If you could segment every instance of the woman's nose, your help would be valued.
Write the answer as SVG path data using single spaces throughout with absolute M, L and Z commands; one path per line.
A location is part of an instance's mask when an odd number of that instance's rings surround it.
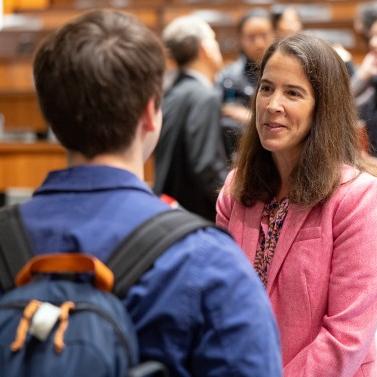
M 267 105 L 267 110 L 272 113 L 273 112 L 281 112 L 285 109 L 283 107 L 281 95 L 279 93 L 275 93 L 273 94 L 272 94 Z

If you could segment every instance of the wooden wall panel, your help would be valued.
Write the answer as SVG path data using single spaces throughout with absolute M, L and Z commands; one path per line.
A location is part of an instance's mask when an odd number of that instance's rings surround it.
M 76 6 L 84 3 L 68 0 L 62 0 L 64 4 L 57 1 L 50 1 L 50 9 L 46 11 L 23 12 L 16 15 L 28 21 L 23 27 L 7 28 L 0 32 L 0 110 L 4 115 L 6 128 L 25 129 L 42 131 L 47 128 L 41 116 L 34 93 L 31 68 L 31 58 L 38 44 L 47 34 L 86 10 Z M 127 1 L 128 6 L 120 9 L 129 11 L 134 14 L 149 26 L 157 31 L 177 16 L 188 14 L 193 12 L 208 20 L 216 32 L 225 61 L 229 62 L 235 58 L 239 51 L 239 45 L 236 27 L 238 21 L 242 14 L 255 6 L 271 7 L 271 2 L 267 1 L 261 4 L 253 4 L 249 1 L 235 0 L 231 2 L 224 0 L 205 1 L 197 0 L 160 0 L 156 1 L 146 0 L 134 1 Z M 293 1 L 286 2 L 295 5 L 303 14 L 305 27 L 320 35 L 324 33 L 345 40 L 348 48 L 354 57 L 356 64 L 360 62 L 366 51 L 367 47 L 362 39 L 353 33 L 352 24 L 357 8 L 363 1 Z M 86 0 L 87 4 L 99 4 L 100 2 Z M 117 5 L 126 4 L 119 1 Z M 284 0 L 278 2 L 284 4 Z
M 65 8 L 61 9 L 53 8 L 47 11 L 33 12 L 26 12 L 18 13 L 18 15 L 26 17 L 33 18 L 38 21 L 42 29 L 50 31 L 59 27 L 76 17 L 90 10 L 96 9 L 94 6 L 89 8 Z M 117 10 L 127 12 L 133 14 L 149 27 L 158 30 L 160 19 L 158 8 L 154 7 L 140 6 L 136 6 L 132 7 L 117 8 Z
M 65 167 L 67 163 L 65 151 L 59 145 L 44 143 L 6 143 L 2 142 L 0 145 L 0 191 L 3 191 L 10 187 L 23 188 L 35 188 L 39 186 L 48 171 Z
M 158 6 L 163 6 L 169 3 L 169 0 L 50 0 L 50 7 L 55 8 L 89 8 L 94 6 L 101 7 L 105 7 L 124 8 L 138 6 L 150 6 L 154 7 Z
M 40 142 L 29 143 L 11 142 L 0 142 L 0 192 L 4 192 L 8 188 L 24 188 L 35 189 L 41 184 L 49 171 L 63 168 L 67 166 L 67 156 L 65 150 L 59 145 L 54 143 Z M 154 169 L 154 162 L 152 156 L 145 164 L 145 181 L 152 186 L 154 177 L 153 173 Z
M 32 63 L 31 59 L 24 60 L 22 59 L 6 59 L 0 60 L 0 92 L 12 92 L 33 91 Z
M 2 113 L 4 118 L 4 129 L 7 131 L 19 130 L 17 131 L 28 131 L 43 132 L 47 131 L 46 123 L 41 114 L 35 93 L 30 91 L 31 92 L 18 92 L 20 93 L 12 92 L 7 93 L 3 92 L 0 92 L 0 113 Z

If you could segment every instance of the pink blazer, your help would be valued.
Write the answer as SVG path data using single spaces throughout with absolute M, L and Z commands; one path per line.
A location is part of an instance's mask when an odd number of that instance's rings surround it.
M 280 329 L 285 377 L 377 377 L 376 348 L 374 338 L 377 327 L 377 179 L 366 173 L 358 175 L 355 169 L 345 166 L 341 185 L 325 203 L 311 208 L 304 208 L 290 203 L 270 268 L 267 289 Z M 253 264 L 257 245 L 263 205 L 260 201 L 251 207 L 245 207 L 231 197 L 228 189 L 234 174 L 230 173 L 217 201 L 217 224 L 228 228 Z

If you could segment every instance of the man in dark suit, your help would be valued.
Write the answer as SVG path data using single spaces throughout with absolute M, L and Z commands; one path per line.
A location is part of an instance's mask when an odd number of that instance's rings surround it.
M 160 194 L 167 194 L 173 197 L 184 207 L 209 219 L 213 220 L 215 216 L 215 203 L 218 190 L 223 184 L 227 171 L 226 157 L 220 131 L 219 125 L 221 102 L 218 94 L 213 85 L 216 74 L 222 65 L 222 57 L 213 31 L 205 21 L 192 16 L 187 16 L 176 19 L 166 27 L 163 33 L 163 38 L 169 53 L 176 63 L 178 68 L 176 79 L 166 93 L 163 103 L 163 124 L 160 140 L 155 154 L 156 162 L 155 193 Z

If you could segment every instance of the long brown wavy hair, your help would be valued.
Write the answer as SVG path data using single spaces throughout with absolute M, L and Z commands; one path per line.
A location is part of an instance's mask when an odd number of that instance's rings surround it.
M 289 198 L 291 202 L 309 206 L 314 205 L 328 198 L 339 184 L 342 164 L 346 164 L 356 167 L 361 170 L 366 170 L 360 155 L 356 112 L 352 96 L 349 89 L 349 79 L 345 65 L 333 48 L 326 42 L 318 38 L 302 34 L 298 34 L 282 40 L 274 42 L 266 52 L 261 63 L 260 74 L 260 79 L 271 56 L 276 52 L 295 57 L 300 61 L 305 74 L 312 86 L 315 100 L 315 104 L 311 129 L 303 144 L 299 159 L 290 176 L 289 185 Z M 238 157 L 235 164 L 236 171 L 233 181 L 232 192 L 236 199 L 246 206 L 250 206 L 257 201 L 268 201 L 278 194 L 281 184 L 281 179 L 270 152 L 264 149 L 260 142 L 256 127 L 256 95 L 252 102 L 252 117 L 250 125 L 245 132 L 241 141 Z M 256 94 L 259 90 L 260 83 L 259 79 Z M 284 75 L 284 67 L 282 67 L 281 75 Z

